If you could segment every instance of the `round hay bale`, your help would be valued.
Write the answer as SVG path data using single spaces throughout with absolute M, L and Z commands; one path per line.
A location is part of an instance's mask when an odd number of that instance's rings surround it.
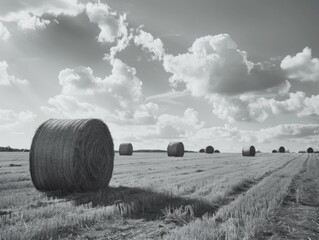
M 130 143 L 122 143 L 121 145 L 120 143 L 119 150 L 119 155 L 132 155 L 133 153 L 133 145 Z
M 184 146 L 182 142 L 171 142 L 168 144 L 167 151 L 168 156 L 183 157 L 184 153 Z
M 277 150 L 273 150 L 272 153 L 277 153 Z
M 242 155 L 245 156 L 255 156 L 256 152 L 256 151 L 254 146 L 249 146 L 247 147 L 243 147 L 242 151 Z
M 111 134 L 107 126 L 103 121 L 96 119 L 77 119 L 73 120 L 63 119 L 50 119 L 39 126 L 33 138 L 29 156 L 29 161 L 31 177 L 33 183 L 36 188 L 41 191 L 59 190 L 76 191 L 92 191 L 108 186 L 112 176 L 114 160 L 114 147 Z
M 199 152 L 201 153 L 205 153 L 205 150 L 204 149 L 200 149 Z
M 209 154 L 213 154 L 214 152 L 214 148 L 211 146 L 207 146 L 205 150 L 206 153 Z
M 307 153 L 313 153 L 314 152 L 313 148 L 309 147 L 307 150 Z
M 283 153 L 285 153 L 285 148 L 282 146 L 280 147 L 278 152 Z
M 215 150 L 214 153 L 220 153 L 220 151 L 219 150 Z

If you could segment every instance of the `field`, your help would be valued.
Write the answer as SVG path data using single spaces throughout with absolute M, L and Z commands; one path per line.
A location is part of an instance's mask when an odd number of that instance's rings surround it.
M 0 153 L 0 239 L 182 239 L 319 239 L 319 154 L 298 154 L 294 153 L 276 154 L 258 154 L 254 157 L 243 157 L 239 154 L 222 154 L 186 153 L 183 158 L 167 157 L 166 153 L 136 153 L 132 156 L 120 156 L 116 154 L 113 176 L 109 188 L 97 192 L 81 193 L 50 192 L 44 193 L 36 191 L 30 179 L 27 153 Z

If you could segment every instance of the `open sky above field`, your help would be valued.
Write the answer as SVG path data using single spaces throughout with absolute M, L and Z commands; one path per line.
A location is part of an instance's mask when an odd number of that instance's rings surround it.
M 97 117 L 102 119 L 109 125 L 116 147 L 122 142 L 132 142 L 135 149 L 148 148 L 165 149 L 169 141 L 176 140 L 183 141 L 187 150 L 195 150 L 210 145 L 224 152 L 239 152 L 243 145 L 254 144 L 260 151 L 269 151 L 283 145 L 291 151 L 305 150 L 308 145 L 319 151 L 319 27 L 319 0 L 273 0 L 267 1 L 257 0 L 202 0 L 198 1 L 182 0 L 112 0 L 106 1 L 50 0 L 46 1 L 36 0 L 22 1 L 0 0 L 0 146 L 29 148 L 36 128 L 48 118 L 80 118 Z

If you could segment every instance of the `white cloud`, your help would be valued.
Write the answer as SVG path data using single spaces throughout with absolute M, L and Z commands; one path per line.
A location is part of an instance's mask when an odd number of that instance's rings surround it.
M 100 32 L 98 38 L 98 42 L 108 42 L 112 43 L 117 39 L 122 37 L 123 35 L 127 36 L 128 34 L 126 19 L 126 14 L 120 15 L 119 16 L 116 12 L 112 12 L 107 4 L 101 3 L 100 2 L 94 3 L 89 2 L 86 6 L 86 13 L 92 23 L 97 23 L 101 31 Z
M 169 54 L 165 55 L 163 64 L 166 71 L 173 74 L 170 79 L 170 83 L 174 86 L 180 83 L 185 84 L 186 88 L 195 96 L 209 96 L 216 93 L 230 95 L 234 95 L 247 92 L 258 91 L 264 91 L 282 84 L 285 80 L 282 75 L 282 72 L 279 66 L 273 62 L 263 63 L 254 63 L 248 60 L 246 52 L 238 49 L 236 43 L 232 40 L 228 34 L 220 34 L 213 36 L 208 36 L 196 39 L 192 46 L 187 53 L 174 56 Z
M 155 116 L 158 106 L 151 102 L 146 103 L 145 98 L 142 92 L 142 82 L 136 76 L 136 70 L 130 67 L 118 59 L 111 60 L 112 70 L 110 75 L 104 78 L 94 76 L 92 68 L 86 67 L 79 67 L 75 69 L 65 69 L 59 72 L 59 82 L 62 87 L 61 94 L 54 97 L 49 100 L 49 106 L 44 106 L 40 109 L 51 115 L 53 114 L 66 117 L 79 116 L 107 118 L 109 121 L 126 124 L 152 124 L 155 120 Z
M 303 82 L 312 81 L 314 82 L 319 81 L 319 59 L 317 58 L 312 58 L 312 53 L 310 48 L 306 47 L 307 48 L 304 48 L 302 52 L 298 53 L 294 56 L 293 57 L 289 55 L 285 57 L 282 61 L 280 66 L 286 74 L 289 79 L 291 79 L 298 80 Z
M 165 53 L 162 41 L 158 38 L 154 39 L 155 38 L 151 34 L 140 29 L 136 31 L 138 33 L 134 38 L 134 43 L 138 46 L 142 46 L 142 49 L 146 49 L 153 54 L 152 59 L 155 60 L 155 59 L 162 60 Z
M 177 139 L 190 137 L 194 135 L 196 131 L 204 127 L 205 123 L 199 120 L 198 112 L 191 108 L 187 108 L 184 112 L 182 116 L 173 115 L 169 114 L 163 114 L 159 116 L 156 125 L 155 131 L 151 132 L 147 135 L 142 137 L 149 139 Z
M 8 40 L 9 39 L 11 35 L 7 28 L 8 27 L 5 27 L 2 23 L 1 21 L 0 24 L 0 39 L 4 41 Z
M 17 10 L 9 12 L 5 16 L 0 16 L 0 20 L 8 22 L 14 22 L 22 29 L 30 29 L 28 30 L 42 29 L 51 22 L 49 20 L 44 18 L 43 15 L 48 14 L 54 16 L 62 15 L 75 16 L 84 10 L 84 5 L 77 2 L 77 0 L 58 0 L 40 1 L 34 0 L 30 1 L 16 4 Z
M 28 111 L 14 112 L 16 111 L 5 109 L 0 109 L 0 131 L 10 130 L 8 131 L 15 130 L 21 128 L 27 123 L 33 122 L 37 116 L 37 115 L 32 112 Z
M 19 85 L 28 85 L 29 83 L 27 80 L 23 79 L 16 78 L 15 76 L 11 75 L 9 75 L 7 71 L 8 65 L 6 61 L 0 61 L 0 86 L 4 86 Z
M 262 122 L 272 115 L 282 113 L 295 113 L 298 117 L 313 116 L 319 116 L 319 95 L 314 95 L 307 97 L 305 93 L 300 91 L 295 93 L 290 93 L 286 99 L 282 100 L 277 100 L 274 98 L 261 97 L 257 95 L 242 95 L 230 97 L 217 94 L 213 95 L 209 98 L 213 113 L 220 118 L 232 123 L 236 121 L 257 121 Z
M 204 141 L 212 136 L 233 142 L 250 143 L 270 143 L 276 140 L 306 142 L 310 140 L 315 140 L 319 143 L 318 139 L 319 133 L 319 124 L 282 124 L 272 127 L 267 128 L 263 128 L 259 130 L 242 130 L 227 124 L 223 127 L 218 127 L 204 128 L 197 132 L 196 136 L 194 136 L 194 139 L 200 138 Z
M 6 21 L 12 22 L 16 22 L 18 26 L 22 29 L 27 29 L 31 30 L 40 29 L 44 29 L 46 25 L 47 25 L 51 22 L 48 20 L 44 19 L 29 12 L 21 11 L 22 12 L 14 13 L 10 14 L 7 18 L 6 16 Z

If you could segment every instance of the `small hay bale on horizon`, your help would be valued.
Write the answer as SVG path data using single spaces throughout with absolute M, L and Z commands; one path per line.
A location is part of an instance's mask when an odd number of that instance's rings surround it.
M 205 153 L 205 149 L 200 149 L 199 152 L 201 153 Z
M 242 155 L 245 156 L 255 156 L 256 152 L 255 147 L 253 146 L 245 146 L 247 147 L 243 147 L 242 151 Z
M 313 153 L 314 152 L 313 148 L 309 147 L 307 150 L 307 153 Z
M 207 146 L 205 150 L 206 153 L 209 154 L 213 154 L 214 152 L 214 148 L 211 146 Z
M 283 153 L 285 153 L 286 150 L 285 149 L 283 146 L 281 146 L 278 151 L 278 152 Z
M 40 125 L 36 131 L 32 141 L 29 157 L 29 164 L 31 179 L 36 189 L 41 191 L 64 190 L 74 192 L 94 191 L 108 186 L 112 176 L 114 161 L 114 147 L 111 134 L 106 124 L 102 121 L 98 119 L 49 119 Z
M 119 155 L 132 155 L 133 153 L 133 145 L 130 143 L 122 143 L 121 145 L 120 143 L 119 150 Z
M 215 153 L 220 153 L 220 151 L 216 149 L 214 152 Z
M 272 150 L 272 153 L 277 153 L 277 150 Z
M 168 144 L 167 151 L 168 156 L 181 157 L 185 156 L 184 155 L 184 144 L 181 142 L 171 142 Z

